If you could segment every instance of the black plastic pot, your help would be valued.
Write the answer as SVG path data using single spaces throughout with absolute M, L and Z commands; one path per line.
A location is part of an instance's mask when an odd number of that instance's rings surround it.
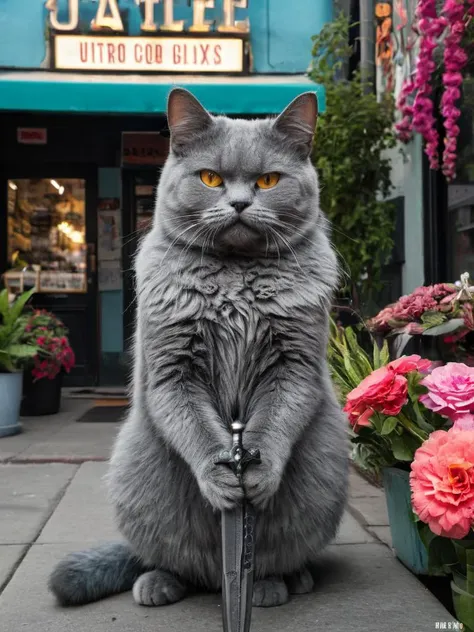
M 39 416 L 55 414 L 59 412 L 61 401 L 62 371 L 53 379 L 43 378 L 39 380 L 35 381 L 31 373 L 25 371 L 23 379 L 23 398 L 20 411 L 20 416 Z

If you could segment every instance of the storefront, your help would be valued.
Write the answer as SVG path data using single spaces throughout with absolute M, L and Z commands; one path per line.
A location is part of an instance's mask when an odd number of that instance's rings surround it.
M 304 76 L 310 60 L 311 38 L 331 16 L 333 0 L 299 0 L 297 13 L 283 0 L 195 0 L 191 3 L 183 0 L 48 0 L 44 6 L 34 0 L 5 0 L 0 15 L 0 223 L 0 274 L 12 289 L 36 285 L 35 305 L 53 310 L 69 327 L 78 362 L 69 384 L 80 385 L 106 385 L 123 384 L 129 371 L 129 340 L 133 331 L 134 297 L 131 263 L 140 235 L 146 230 L 153 210 L 154 192 L 168 148 L 165 108 L 168 93 L 174 84 L 189 88 L 211 112 L 253 117 L 279 113 L 300 91 L 315 90 L 322 110 L 324 106 L 324 92 Z
M 449 184 L 441 172 L 431 170 L 424 152 L 420 135 L 416 134 L 411 142 L 403 147 L 403 156 L 398 146 L 393 152 L 392 169 L 393 195 L 403 200 L 404 212 L 403 255 L 403 293 L 408 293 L 420 285 L 448 281 L 455 281 L 467 270 L 474 279 L 474 78 L 467 76 L 463 82 L 460 109 L 457 170 L 456 178 Z M 416 14 L 417 0 L 375 2 L 375 13 L 377 26 L 376 49 L 377 71 L 377 89 L 380 96 L 389 90 L 397 98 L 405 79 L 414 75 L 419 47 L 419 33 L 416 27 Z M 439 94 L 435 95 L 435 111 L 439 116 L 440 153 L 442 153 L 444 128 L 440 119 Z

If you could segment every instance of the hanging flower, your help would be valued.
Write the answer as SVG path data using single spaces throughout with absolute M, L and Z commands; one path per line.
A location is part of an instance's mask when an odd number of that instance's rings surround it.
M 407 79 L 403 84 L 397 104 L 402 119 L 395 125 L 399 140 L 406 142 L 411 140 L 414 130 L 422 135 L 425 142 L 425 151 L 432 169 L 440 169 L 439 150 L 439 136 L 434 108 L 432 78 L 433 74 L 436 69 L 435 52 L 441 41 L 444 47 L 443 54 L 444 71 L 442 76 L 444 88 L 440 105 L 445 133 L 442 161 L 442 171 L 448 180 L 454 179 L 456 175 L 457 141 L 460 131 L 458 120 L 461 113 L 457 105 L 461 96 L 462 72 L 467 62 L 468 56 L 461 46 L 467 20 L 474 16 L 474 0 L 445 0 L 442 12 L 438 16 L 436 0 L 419 0 L 416 11 L 418 30 L 420 34 L 419 53 L 414 76 Z
M 444 120 L 445 134 L 443 158 L 443 173 L 449 181 L 456 177 L 456 158 L 457 140 L 460 130 L 457 122 L 461 113 L 456 104 L 461 96 L 461 87 L 463 79 L 461 72 L 467 62 L 468 56 L 461 47 L 461 43 L 465 29 L 465 3 L 458 0 L 446 0 L 443 10 L 448 22 L 447 33 L 444 42 L 444 67 L 443 80 L 445 87 L 441 100 L 441 110 Z

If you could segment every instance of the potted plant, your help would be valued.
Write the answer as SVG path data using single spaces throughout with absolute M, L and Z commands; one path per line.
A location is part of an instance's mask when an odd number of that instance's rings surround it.
M 466 410 L 474 409 L 463 391 L 474 393 L 474 369 L 461 364 L 452 363 L 441 370 L 433 371 L 430 388 L 431 398 L 426 402 L 449 416 L 455 421 L 450 429 L 434 432 L 416 452 L 411 467 L 410 482 L 412 493 L 412 504 L 419 521 L 420 531 L 425 533 L 424 538 L 431 558 L 452 576 L 451 587 L 455 612 L 457 617 L 467 631 L 474 632 L 474 415 Z M 453 401 L 461 404 L 462 410 L 457 410 L 457 404 L 452 405 Z
M 348 304 L 356 311 L 371 314 L 376 313 L 370 307 L 382 286 L 382 272 L 385 265 L 390 260 L 394 246 L 395 206 L 389 199 L 392 189 L 390 149 L 395 147 L 394 120 L 394 102 L 390 95 L 378 98 L 371 83 L 359 69 L 352 73 L 347 71 L 354 56 L 354 48 L 349 44 L 352 25 L 344 12 L 340 12 L 313 37 L 312 63 L 308 73 L 311 79 L 325 88 L 326 110 L 318 119 L 317 137 L 312 158 L 320 179 L 321 189 L 321 206 L 334 228 L 331 237 L 339 256 L 341 265 L 347 276 L 346 288 L 339 294 L 338 301 L 344 312 L 343 318 L 347 321 L 355 315 L 343 308 Z
M 410 351 L 415 351 L 425 357 L 443 362 L 461 360 L 467 364 L 474 363 L 474 297 L 469 280 L 469 276 L 466 272 L 457 284 L 445 283 L 419 287 L 410 294 L 402 297 L 395 303 L 387 306 L 368 322 L 367 326 L 374 335 L 388 340 L 392 359 L 398 357 L 410 345 Z
M 26 304 L 34 292 L 34 290 L 24 293 L 10 304 L 8 292 L 5 288 L 0 293 L 0 427 L 0 437 L 9 436 L 21 432 L 21 427 L 19 419 L 22 391 L 22 372 L 21 367 L 23 362 L 37 353 L 37 347 L 31 342 L 24 342 L 22 338 L 24 331 L 24 324 L 21 315 Z
M 68 330 L 62 322 L 52 314 L 43 310 L 36 310 L 24 316 L 24 328 L 22 338 L 22 342 L 35 345 L 38 352 L 24 363 L 23 396 L 21 411 L 21 416 L 36 416 L 56 414 L 60 408 L 63 371 L 69 372 L 75 364 L 75 356 L 68 339 Z
M 360 345 L 352 328 L 341 329 L 332 324 L 328 353 L 330 371 L 342 404 L 349 417 L 349 430 L 353 447 L 353 461 L 360 471 L 370 473 L 370 478 L 383 481 L 394 550 L 401 561 L 416 574 L 436 574 L 438 569 L 430 568 L 426 549 L 420 536 L 410 502 L 409 470 L 416 451 L 432 432 L 450 423 L 438 413 L 425 406 L 421 398 L 427 393 L 427 387 L 422 383 L 427 372 L 432 369 L 431 361 L 422 359 L 419 355 L 406 356 L 390 362 L 386 340 L 381 347 L 372 339 L 373 352 L 372 358 Z

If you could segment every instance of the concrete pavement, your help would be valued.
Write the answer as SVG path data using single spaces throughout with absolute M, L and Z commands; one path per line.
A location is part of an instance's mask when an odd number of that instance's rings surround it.
M 88 462 L 83 456 L 90 450 L 89 457 L 107 458 L 115 431 L 114 424 L 75 424 L 73 410 L 78 410 L 76 401 L 65 414 L 62 425 L 55 419 L 49 427 L 44 419 L 31 430 L 37 420 L 27 421 L 22 443 L 16 441 L 14 449 L 0 440 L 0 447 L 11 461 L 0 466 L 0 632 L 36 631 L 41 632 L 183 632 L 222 632 L 220 603 L 218 595 L 198 595 L 165 608 L 149 609 L 135 604 L 130 593 L 78 608 L 60 609 L 46 588 L 47 577 L 54 564 L 66 553 L 120 537 L 115 528 L 111 507 L 107 503 L 103 481 L 107 463 Z M 383 493 L 352 472 L 349 506 L 336 541 L 323 555 L 315 571 L 319 579 L 313 594 L 294 598 L 286 606 L 268 610 L 254 609 L 251 632 L 342 631 L 366 632 L 427 631 L 439 629 L 439 623 L 452 622 L 452 617 L 421 583 L 394 558 L 388 545 L 388 529 Z M 55 458 L 74 457 L 83 464 L 19 462 L 29 457 L 47 458 L 48 452 Z M 41 434 L 40 425 L 46 426 L 47 436 Z

